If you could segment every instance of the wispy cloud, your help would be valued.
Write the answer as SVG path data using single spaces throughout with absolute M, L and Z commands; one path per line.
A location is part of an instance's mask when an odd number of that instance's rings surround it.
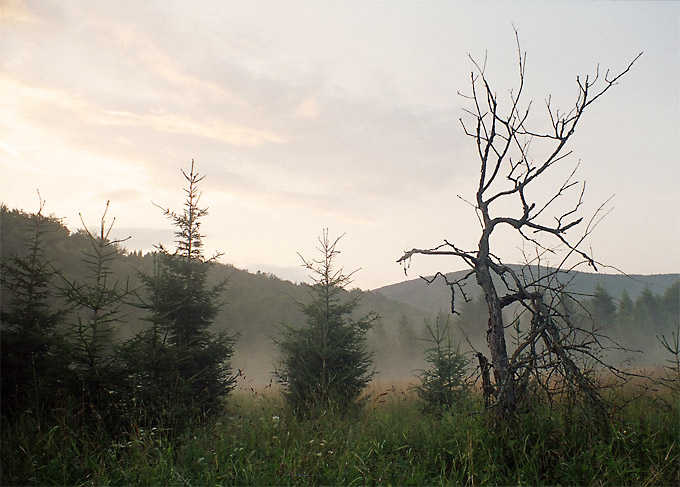
M 227 144 L 249 147 L 253 147 L 270 143 L 279 144 L 286 141 L 286 137 L 272 132 L 226 123 L 220 119 L 198 120 L 191 117 L 169 112 L 165 113 L 161 112 L 139 114 L 123 111 L 104 109 L 94 101 L 86 100 L 82 97 L 65 91 L 24 85 L 17 81 L 0 78 L 0 89 L 4 94 L 0 99 L 0 103 L 14 119 L 15 123 L 22 123 L 22 112 L 29 106 L 33 114 L 33 122 L 40 122 L 42 112 L 50 112 L 57 108 L 64 110 L 68 115 L 72 123 L 79 120 L 81 124 L 101 126 L 102 131 L 109 127 L 126 126 L 149 129 L 161 132 L 217 139 Z M 49 122 L 45 127 L 49 129 Z
M 235 94 L 221 85 L 212 81 L 199 78 L 186 73 L 185 69 L 178 65 L 169 54 L 149 38 L 139 32 L 133 26 L 114 24 L 110 26 L 113 42 L 126 53 L 138 59 L 139 64 L 163 79 L 173 84 L 186 96 L 203 99 L 207 98 L 219 102 L 227 101 L 232 104 L 243 105 L 243 101 Z
M 147 128 L 171 134 L 179 134 L 217 139 L 227 144 L 248 147 L 254 147 L 270 143 L 279 144 L 286 142 L 285 136 L 270 132 L 226 123 L 217 119 L 207 121 L 199 120 L 173 113 L 157 113 L 137 114 L 126 112 L 104 110 L 96 120 L 103 125 L 128 125 Z

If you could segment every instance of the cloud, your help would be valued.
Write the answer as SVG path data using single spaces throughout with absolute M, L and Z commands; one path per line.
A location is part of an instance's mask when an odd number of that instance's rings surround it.
M 225 144 L 238 146 L 253 147 L 266 144 L 280 144 L 286 141 L 285 136 L 273 132 L 225 122 L 215 117 L 204 117 L 200 120 L 194 117 L 163 111 L 138 114 L 124 111 L 103 109 L 95 100 L 89 101 L 65 91 L 23 85 L 15 81 L 0 78 L 0 89 L 4 94 L 0 100 L 0 104 L 9 110 L 16 123 L 28 124 L 35 128 L 40 127 L 47 132 L 56 132 L 75 143 L 86 133 L 90 142 L 110 138 L 111 129 L 125 127 L 133 129 L 147 129 L 168 134 L 215 139 Z M 11 142 L 4 142 L 5 146 L 12 147 Z M 68 130 L 68 128 L 80 127 L 76 130 Z M 138 132 L 138 137 L 143 133 Z
M 118 188 L 113 190 L 101 192 L 100 195 L 101 198 L 108 201 L 115 201 L 119 204 L 123 202 L 134 202 L 139 200 L 144 196 L 143 192 L 137 189 L 125 188 Z
M 293 114 L 294 117 L 313 118 L 317 118 L 319 114 L 319 104 L 318 100 L 314 97 L 308 97 L 301 103 L 297 109 Z
M 2 0 L 2 6 L 0 9 L 0 22 L 5 28 L 12 24 L 29 23 L 27 24 L 37 23 L 38 21 L 37 17 L 33 15 L 24 1 L 20 0 Z
M 158 76 L 176 86 L 184 95 L 188 94 L 197 99 L 207 98 L 221 102 L 227 101 L 233 104 L 244 104 L 236 95 L 217 83 L 186 74 L 184 69 L 175 62 L 169 54 L 150 39 L 143 35 L 130 25 L 113 24 L 110 28 L 114 43 L 131 55 L 138 59 L 140 66 L 144 66 Z
M 216 139 L 230 145 L 253 147 L 270 143 L 279 144 L 286 142 L 285 136 L 267 131 L 225 123 L 221 120 L 217 119 L 199 121 L 193 118 L 173 113 L 155 113 L 137 114 L 126 112 L 104 110 L 100 112 L 97 122 L 103 125 L 128 125 L 146 128 L 171 134 L 178 134 Z
M 20 153 L 19 154 L 19 149 L 9 144 L 2 141 L 0 141 L 0 150 L 11 156 L 16 157 L 18 157 Z
M 89 81 L 86 90 L 42 89 L 30 84 L 22 99 L 23 108 L 29 107 L 28 123 L 70 141 L 74 147 L 113 151 L 121 156 L 167 164 L 170 155 L 177 154 L 183 160 L 194 155 L 197 147 L 207 160 L 216 158 L 241 161 L 233 168 L 264 189 L 288 198 L 297 195 L 305 199 L 321 193 L 338 202 L 351 193 L 363 195 L 349 200 L 361 206 L 365 198 L 391 198 L 396 194 L 407 195 L 465 173 L 460 167 L 452 174 L 448 158 L 455 148 L 451 129 L 457 124 L 454 113 L 401 106 L 396 98 L 388 105 L 381 99 L 355 99 L 346 93 L 326 89 L 330 82 L 323 67 L 308 73 L 308 77 L 292 79 L 274 71 L 256 69 L 237 56 L 232 57 L 229 44 L 224 46 L 225 55 L 215 60 L 214 46 L 209 46 L 192 61 L 177 41 L 147 29 L 142 33 L 138 22 L 135 26 L 118 16 L 86 24 L 83 34 L 93 38 L 94 48 L 107 47 L 111 62 L 123 68 L 115 71 L 116 99 L 107 95 L 109 77 L 105 65 L 84 66 L 77 73 Z M 147 93 L 152 95 L 147 103 L 143 101 Z

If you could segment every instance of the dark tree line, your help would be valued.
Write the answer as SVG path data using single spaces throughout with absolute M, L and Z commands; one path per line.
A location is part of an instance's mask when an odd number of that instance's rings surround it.
M 630 350 L 647 349 L 656 343 L 658 346 L 662 336 L 668 336 L 677 329 L 679 323 L 678 318 L 680 314 L 680 280 L 676 282 L 661 294 L 655 294 L 649 287 L 645 287 L 641 293 L 633 300 L 625 289 L 618 298 L 611 295 L 607 289 L 599 285 L 594 290 L 592 297 L 583 300 L 584 320 L 603 332 L 614 337 Z
M 633 300 L 625 289 L 617 296 L 602 284 L 596 284 L 592 292 L 583 292 L 578 304 L 574 302 L 570 310 L 576 320 L 580 321 L 583 327 L 595 329 L 613 339 L 624 344 L 632 350 L 641 348 L 648 349 L 650 344 L 656 342 L 656 335 L 667 335 L 675 329 L 680 315 L 680 280 L 676 282 L 661 293 L 656 295 L 647 285 Z M 453 321 L 455 328 L 462 340 L 469 339 L 478 348 L 484 325 L 488 320 L 488 312 L 483 295 L 477 295 L 468 301 L 459 304 Z M 513 313 L 507 309 L 504 314 L 507 322 L 512 323 Z M 640 344 L 640 338 L 646 338 L 648 343 Z

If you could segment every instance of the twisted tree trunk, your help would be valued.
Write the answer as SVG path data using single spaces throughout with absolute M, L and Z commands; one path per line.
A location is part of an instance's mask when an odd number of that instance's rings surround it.
M 477 282 L 483 290 L 488 309 L 489 316 L 486 337 L 490 353 L 496 387 L 497 405 L 501 414 L 514 411 L 517 401 L 516 387 L 510 370 L 505 337 L 502 309 L 501 303 L 491 275 L 487 257 L 480 258 L 479 253 L 474 271 Z M 484 248 L 488 248 L 488 238 L 486 242 L 480 242 L 480 253 Z

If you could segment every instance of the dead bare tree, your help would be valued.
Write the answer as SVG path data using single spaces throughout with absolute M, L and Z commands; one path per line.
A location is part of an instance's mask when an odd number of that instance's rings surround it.
M 520 395 L 532 378 L 546 390 L 555 392 L 555 384 L 565 382 L 591 399 L 597 398 L 595 385 L 584 371 L 584 360 L 601 361 L 597 351 L 601 338 L 592 330 L 580 330 L 569 310 L 574 308 L 559 276 L 581 264 L 587 264 L 597 271 L 597 264 L 590 253 L 581 249 L 583 242 L 606 213 L 602 205 L 588 221 L 581 216 L 585 184 L 574 180 L 578 164 L 547 198 L 540 201 L 528 191 L 545 185 L 546 176 L 555 166 L 562 165 L 571 153 L 567 146 L 586 109 L 613 87 L 631 68 L 642 52 L 621 73 L 611 76 L 608 70 L 602 78 L 598 69 L 594 77 L 576 78 L 578 97 L 568 113 L 553 108 L 550 97 L 545 101 L 551 128 L 544 132 L 530 128 L 531 101 L 525 105 L 522 97 L 525 83 L 526 54 L 522 52 L 516 31 L 519 76 L 517 89 L 509 92 L 509 99 L 500 100 L 485 74 L 486 60 L 481 65 L 470 57 L 474 67 L 471 77 L 471 94 L 462 96 L 471 102 L 472 108 L 466 111 L 474 123 L 460 120 L 465 134 L 475 140 L 480 164 L 480 174 L 474 202 L 468 202 L 474 208 L 482 230 L 477 249 L 463 250 L 447 240 L 432 249 L 409 249 L 398 261 L 407 270 L 414 255 L 446 255 L 461 258 L 471 269 L 462 279 L 450 281 L 441 272 L 429 281 L 442 277 L 452 289 L 452 311 L 455 312 L 456 291 L 467 300 L 463 285 L 473 276 L 483 292 L 489 311 L 487 339 L 494 379 L 493 387 L 484 387 L 495 395 L 495 406 L 502 415 L 517 410 Z M 511 227 L 536 251 L 537 258 L 529 261 L 524 269 L 508 266 L 492 253 L 490 242 L 492 234 L 502 226 Z M 503 310 L 509 307 L 531 317 L 529 326 L 520 329 L 521 316 L 516 319 L 518 338 L 514 352 L 509 356 Z M 546 270 L 535 266 L 546 253 L 554 253 L 558 247 L 564 250 L 558 266 Z M 531 141 L 539 141 L 546 155 L 536 161 L 530 154 Z M 566 210 L 556 208 L 568 197 L 574 198 Z M 479 364 L 487 362 L 482 356 Z

